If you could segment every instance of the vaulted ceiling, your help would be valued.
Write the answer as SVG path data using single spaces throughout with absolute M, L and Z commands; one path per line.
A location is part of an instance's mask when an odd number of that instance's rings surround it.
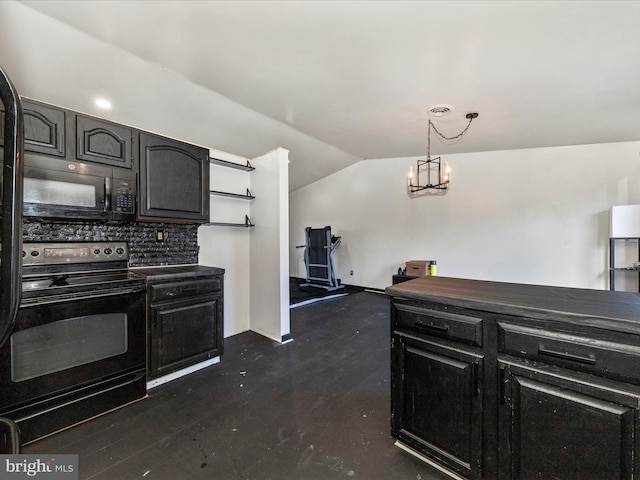
M 207 88 L 311 138 L 335 147 L 339 154 L 327 159 L 317 154 L 314 143 L 297 142 L 290 169 L 291 189 L 296 189 L 361 159 L 425 155 L 429 106 L 446 103 L 454 108 L 448 116 L 433 120 L 444 135 L 458 133 L 466 124 L 465 113 L 480 113 L 465 138 L 452 143 L 432 142 L 432 153 L 440 154 L 640 140 L 640 2 L 628 1 L 201 1 L 22 1 L 24 5 Z M 252 145 L 265 150 L 279 145 Z M 279 146 L 287 148 L 287 138 L 282 138 Z M 234 152 L 245 156 L 252 150 Z

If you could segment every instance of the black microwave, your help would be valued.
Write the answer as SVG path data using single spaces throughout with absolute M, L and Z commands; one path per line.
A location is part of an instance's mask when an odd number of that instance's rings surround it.
M 122 221 L 135 221 L 136 173 L 129 170 L 77 162 L 72 162 L 33 155 L 25 157 L 24 170 L 24 196 L 23 215 L 33 217 L 87 220 Z

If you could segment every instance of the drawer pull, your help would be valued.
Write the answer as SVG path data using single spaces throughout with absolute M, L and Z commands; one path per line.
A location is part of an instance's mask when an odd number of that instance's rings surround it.
M 199 290 L 199 288 L 197 287 L 189 287 L 181 289 L 182 293 L 197 293 Z
M 591 365 L 596 365 L 596 359 L 594 355 L 584 356 L 577 355 L 566 352 L 562 352 L 545 348 L 543 347 L 539 347 L 538 352 L 540 355 L 544 355 L 552 357 L 571 361 Z
M 414 325 L 416 328 L 421 329 L 435 331 L 439 332 L 444 333 L 448 331 L 449 327 L 448 325 L 442 326 L 438 325 L 426 324 L 419 322 L 415 322 Z

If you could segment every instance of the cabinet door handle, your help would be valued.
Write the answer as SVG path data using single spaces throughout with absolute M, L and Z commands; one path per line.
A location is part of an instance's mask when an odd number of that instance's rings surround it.
M 478 363 L 474 363 L 472 364 L 473 374 L 473 393 L 474 397 L 478 397 L 479 395 L 479 367 Z
M 499 366 L 499 400 L 501 405 L 506 405 L 506 370 L 504 366 Z
M 541 355 L 544 355 L 552 357 L 571 361 L 591 365 L 596 365 L 596 360 L 595 355 L 582 356 L 550 349 L 540 346 L 537 352 Z
M 441 332 L 443 333 L 448 331 L 448 325 L 441 326 L 439 325 L 426 324 L 419 322 L 415 322 L 414 325 L 416 328 L 434 331 Z
M 104 211 L 108 211 L 107 212 L 111 210 L 111 199 L 112 185 L 112 181 L 110 177 L 104 177 Z

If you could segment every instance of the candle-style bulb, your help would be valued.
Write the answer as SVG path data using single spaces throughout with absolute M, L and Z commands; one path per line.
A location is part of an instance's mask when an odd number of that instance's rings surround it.
M 447 164 L 445 166 L 444 183 L 448 184 L 450 182 L 451 170 L 450 166 Z

